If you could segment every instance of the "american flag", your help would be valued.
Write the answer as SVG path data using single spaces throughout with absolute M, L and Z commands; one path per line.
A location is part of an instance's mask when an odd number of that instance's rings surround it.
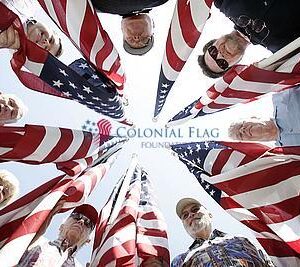
M 299 196 L 300 148 L 296 147 L 270 149 L 259 144 L 251 143 L 205 142 L 200 143 L 178 144 L 172 146 L 172 150 L 177 154 L 179 158 L 195 176 L 205 191 L 231 215 L 251 229 L 257 239 L 277 266 L 299 266 L 300 260 L 299 212 L 300 208 Z
M 123 104 L 121 98 L 116 89 L 116 86 L 101 74 L 96 72 L 82 59 L 76 61 L 69 67 L 61 62 L 47 51 L 28 40 L 25 35 L 21 22 L 18 18 L 13 21 L 12 25 L 19 32 L 21 43 L 21 47 L 13 56 L 11 63 L 12 68 L 22 83 L 27 87 L 36 91 L 68 99 L 72 99 L 90 108 L 99 113 L 103 114 L 123 123 L 128 124 L 124 114 Z M 8 14 L 7 20 L 3 19 L 0 22 L 0 30 L 5 30 L 8 23 L 11 23 L 11 18 L 15 18 L 15 14 L 0 2 L 0 11 Z M 24 65 L 31 73 L 22 68 Z M 80 69 L 84 69 L 84 75 Z
M 175 7 L 166 43 L 166 47 L 162 62 L 159 80 L 154 115 L 154 117 L 157 117 L 161 111 L 168 95 L 175 81 L 194 48 L 201 34 L 203 28 L 209 16 L 211 7 L 213 0 L 177 0 L 177 3 Z
M 121 147 L 126 141 L 126 139 L 101 134 L 93 137 L 92 133 L 83 131 L 56 127 L 33 125 L 25 125 L 25 127 L 18 127 L 4 126 L 0 127 L 0 161 L 16 161 L 31 164 L 56 163 L 58 169 L 66 172 L 70 175 L 75 172 L 78 173 L 78 170 L 85 169 L 93 163 L 94 158 L 105 157 Z
M 97 15 L 96 11 L 89 0 L 74 1 L 62 0 L 38 0 L 41 6 L 56 24 L 69 38 L 78 49 L 84 56 L 86 60 L 100 72 L 103 73 L 118 86 L 120 90 L 120 94 L 122 94 L 122 88 L 125 81 L 125 76 L 121 67 L 119 55 L 106 31 L 103 28 Z
M 111 121 L 109 121 L 105 119 L 100 119 L 97 124 L 99 130 L 99 134 L 100 133 L 107 135 L 111 135 L 110 134 L 112 128 L 112 126 L 110 122 Z
M 152 257 L 159 258 L 169 264 L 169 255 L 166 228 L 163 218 L 153 201 L 153 198 L 149 191 L 149 181 L 146 174 L 137 163 L 133 161 L 125 176 L 120 179 L 108 201 L 101 211 L 96 229 L 95 239 L 91 263 L 91 266 L 139 266 L 146 259 Z M 125 188 L 125 200 L 121 195 Z
M 105 163 L 101 163 L 86 170 L 82 169 L 76 176 L 62 175 L 55 178 L 40 186 L 17 200 L 0 211 L 0 229 L 1 233 L 0 242 L 0 258 L 1 266 L 6 267 L 15 266 L 18 262 L 40 228 L 49 215 L 49 214 L 63 195 L 66 200 L 60 213 L 85 203 L 88 197 L 98 184 L 110 167 L 112 160 L 110 160 Z
M 181 111 L 170 120 L 167 125 L 177 125 L 187 121 L 187 120 L 221 111 L 233 107 L 239 103 L 247 103 L 257 99 L 263 95 L 272 92 L 276 92 L 290 88 L 300 83 L 300 53 L 298 53 L 281 66 L 277 71 L 271 71 L 258 68 L 253 65 L 248 66 L 242 65 L 238 65 L 227 71 L 223 77 L 219 79 L 216 83 L 207 90 L 205 95 L 196 100 Z

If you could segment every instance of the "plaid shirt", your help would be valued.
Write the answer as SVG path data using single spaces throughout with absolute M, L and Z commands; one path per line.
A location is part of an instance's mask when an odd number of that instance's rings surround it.
M 63 252 L 60 246 L 61 242 L 57 240 L 53 241 L 47 242 L 38 245 L 30 249 L 25 252 L 17 266 L 20 267 L 52 267 L 56 266 L 69 267 L 79 267 L 75 262 L 74 253 L 70 254 L 68 250 Z
M 199 266 L 208 267 L 244 267 L 253 267 L 274 266 L 267 260 L 266 260 L 262 252 L 256 249 L 256 248 L 247 238 L 231 236 L 215 229 L 209 239 L 210 240 L 196 239 L 187 252 L 181 254 L 174 258 L 171 264 L 171 267 L 195 267 Z

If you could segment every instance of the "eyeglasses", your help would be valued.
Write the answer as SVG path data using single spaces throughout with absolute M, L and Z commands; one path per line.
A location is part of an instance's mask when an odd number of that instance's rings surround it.
M 211 46 L 207 49 L 207 50 L 209 54 L 214 60 L 217 64 L 222 70 L 226 70 L 229 66 L 229 63 L 224 59 L 217 59 L 218 54 L 219 52 L 217 48 L 213 45 Z
M 74 212 L 76 213 L 71 213 L 70 217 L 74 218 L 73 219 L 78 221 L 83 219 L 84 223 L 85 226 L 91 229 L 95 228 L 94 227 L 94 223 L 88 218 L 82 214 L 78 213 Z
M 259 37 L 263 37 L 264 38 L 260 38 L 260 43 L 264 41 L 264 39 L 266 39 L 270 32 L 265 23 L 263 20 L 257 19 L 254 20 L 245 15 L 241 15 L 237 20 L 233 20 L 237 26 L 238 26 L 244 29 L 246 33 L 249 37 L 250 39 L 253 32 L 259 34 L 266 30 L 264 35 Z

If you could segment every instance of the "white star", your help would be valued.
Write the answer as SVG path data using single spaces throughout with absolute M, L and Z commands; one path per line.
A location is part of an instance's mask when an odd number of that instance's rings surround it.
M 88 104 L 93 105 L 95 103 L 91 102 L 85 102 Z
M 95 79 L 99 79 L 99 77 L 95 74 L 94 74 L 90 77 L 95 80 Z
M 169 86 L 170 85 L 166 83 L 162 83 L 162 87 L 167 89 Z
M 188 154 L 185 150 L 184 154 L 187 158 Z
M 93 92 L 92 91 L 90 88 L 91 87 L 87 87 L 83 85 L 83 91 L 86 91 L 88 94 Z
M 210 185 L 208 183 L 205 187 L 205 189 L 209 189 L 210 187 Z
M 213 196 L 215 192 L 213 189 L 210 191 L 210 195 Z
M 84 98 L 84 96 L 79 94 L 77 94 L 78 97 L 83 100 Z
M 97 97 L 92 97 L 94 100 L 99 101 L 101 99 Z
M 62 92 L 64 96 L 70 97 L 71 95 L 68 91 L 66 92 Z
M 60 88 L 61 85 L 63 85 L 63 82 L 62 84 L 60 80 L 54 81 L 53 79 L 53 86 L 56 86 Z
M 69 86 L 73 87 L 75 90 L 77 88 L 74 83 L 73 84 L 70 80 L 69 82 Z
M 162 95 L 163 94 L 167 93 L 167 90 L 161 90 Z
M 101 86 L 104 88 L 106 88 L 108 86 L 103 83 Z
M 59 68 L 59 72 L 63 74 L 64 76 L 68 76 L 69 75 L 65 72 L 66 71 Z
M 88 67 L 87 63 L 82 63 L 78 66 L 83 69 L 88 68 Z
M 200 144 L 196 144 L 197 149 L 196 150 L 198 153 L 201 149 L 201 148 Z

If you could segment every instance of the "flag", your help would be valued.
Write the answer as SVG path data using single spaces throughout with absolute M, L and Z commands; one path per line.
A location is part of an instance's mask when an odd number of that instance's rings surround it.
M 21 82 L 27 87 L 39 92 L 76 101 L 99 113 L 103 114 L 123 123 L 128 124 L 124 112 L 123 104 L 114 84 L 102 75 L 93 71 L 83 59 L 76 61 L 69 67 L 61 62 L 47 51 L 27 39 L 20 19 L 11 11 L 0 2 L 0 11 L 8 14 L 8 18 L 0 20 L 0 30 L 5 30 L 13 18 L 15 18 L 11 24 L 18 33 L 20 37 L 20 49 L 14 53 L 11 63 L 12 68 Z M 80 75 L 80 68 L 89 69 L 84 72 L 93 72 L 90 77 Z M 32 73 L 24 70 L 24 66 Z
M 101 134 L 94 136 L 89 132 L 77 130 L 55 127 L 35 125 L 25 125 L 25 127 L 18 127 L 4 126 L 0 127 L 0 161 L 15 161 L 30 164 L 42 164 L 51 162 L 56 164 L 57 168 L 71 175 L 77 173 L 91 165 L 95 158 L 104 157 L 111 154 L 110 150 L 120 149 L 126 140 L 125 138 L 120 138 Z
M 163 218 L 153 201 L 153 197 L 149 191 L 149 181 L 144 170 L 133 160 L 125 176 L 120 179 L 108 201 L 101 211 L 97 225 L 91 262 L 91 266 L 139 266 L 145 260 L 149 258 L 158 258 L 169 264 L 169 255 L 166 228 Z
M 75 176 L 63 175 L 57 177 L 45 183 L 9 205 L 0 211 L 0 229 L 1 233 L 0 242 L 0 258 L 1 266 L 6 267 L 14 266 L 17 264 L 36 234 L 47 219 L 51 211 L 62 197 L 64 196 L 66 200 L 60 212 L 64 212 L 70 209 L 85 203 L 88 197 L 98 184 L 108 170 L 113 161 L 111 160 L 105 163 L 101 163 L 79 173 Z
M 173 151 L 178 154 L 179 158 L 195 176 L 205 191 L 231 215 L 251 229 L 257 239 L 277 266 L 298 266 L 300 262 L 299 239 L 299 195 L 299 186 L 294 184 L 299 183 L 299 174 L 300 170 L 299 159 L 300 151 L 299 147 L 279 148 L 272 149 L 255 143 L 206 142 L 179 144 L 171 146 Z
M 163 57 L 158 85 L 154 116 L 157 117 L 161 111 L 168 95 L 174 83 L 194 48 L 200 36 L 207 19 L 209 18 L 210 11 L 213 0 L 177 0 L 170 26 L 166 44 L 165 52 Z
M 115 83 L 118 87 L 120 94 L 122 94 L 122 90 L 125 80 L 125 76 L 121 66 L 119 55 L 112 42 L 109 36 L 102 26 L 97 15 L 96 11 L 89 0 L 76 1 L 60 0 L 38 0 L 41 6 L 49 16 L 66 35 L 83 55 L 88 62 L 100 72 L 102 73 Z
M 232 107 L 239 103 L 247 103 L 257 99 L 263 95 L 272 92 L 276 92 L 288 89 L 300 83 L 300 74 L 299 70 L 300 60 L 300 53 L 298 53 L 281 66 L 278 71 L 271 71 L 258 68 L 253 65 L 248 66 L 242 65 L 237 65 L 233 67 L 228 71 L 212 86 L 207 90 L 205 95 L 196 100 L 177 114 L 169 121 L 167 125 L 177 125 L 191 119 L 221 111 Z
M 112 127 L 111 123 L 109 123 L 111 122 L 105 119 L 100 119 L 97 124 L 99 131 L 99 133 L 106 134 L 104 135 L 109 135 L 111 131 Z

